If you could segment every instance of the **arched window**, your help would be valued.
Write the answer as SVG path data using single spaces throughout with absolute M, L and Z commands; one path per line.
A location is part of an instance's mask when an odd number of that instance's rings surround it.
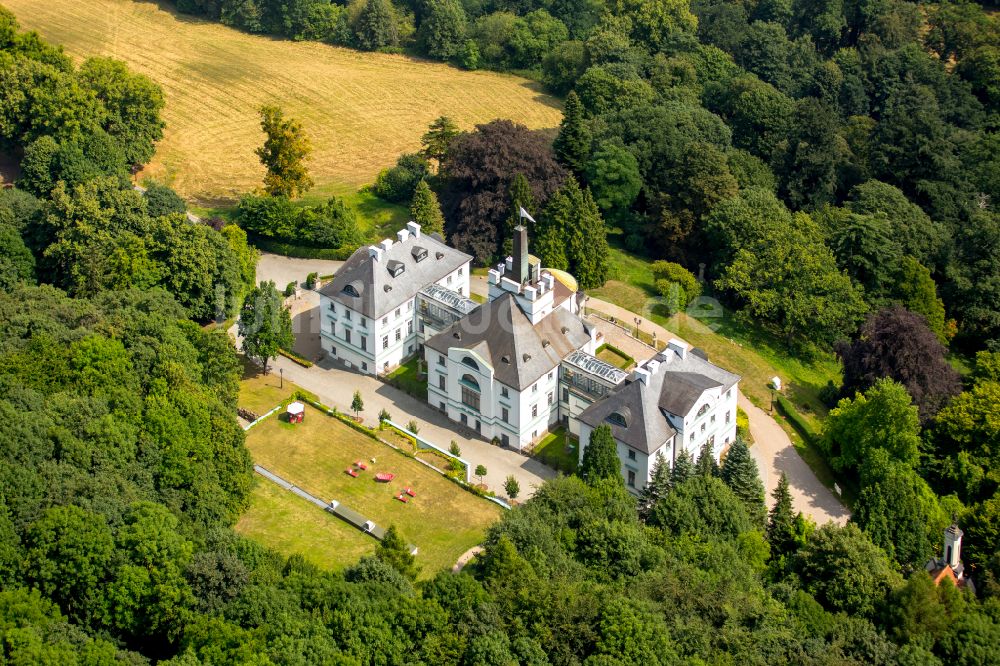
M 709 404 L 706 404 L 701 407 L 697 413 L 697 417 L 695 418 L 699 418 L 702 416 L 707 412 L 709 408 Z
M 478 412 L 480 409 L 480 388 L 478 383 L 475 378 L 468 374 L 464 374 L 460 381 L 461 393 L 461 398 L 462 404 Z
M 480 369 L 478 365 L 474 359 L 469 356 L 465 356 L 462 360 L 462 363 L 476 370 Z

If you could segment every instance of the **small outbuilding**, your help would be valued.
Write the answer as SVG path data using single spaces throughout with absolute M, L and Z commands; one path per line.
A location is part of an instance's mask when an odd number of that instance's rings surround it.
M 288 405 L 286 411 L 289 423 L 302 423 L 304 416 L 304 406 L 302 402 L 295 401 Z

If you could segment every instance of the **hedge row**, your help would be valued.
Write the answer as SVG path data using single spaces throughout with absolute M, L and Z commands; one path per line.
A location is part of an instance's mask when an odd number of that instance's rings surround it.
M 617 354 L 627 360 L 629 364 L 635 365 L 636 363 L 634 358 L 619 348 L 609 343 L 603 343 L 596 351 L 598 354 L 605 349 Z
M 800 414 L 790 401 L 782 395 L 777 395 L 776 400 L 779 410 L 806 441 L 813 444 L 817 442 L 818 436 L 809 424 Z
M 279 354 L 291 360 L 302 367 L 308 368 L 314 365 L 312 362 L 292 351 L 279 348 Z

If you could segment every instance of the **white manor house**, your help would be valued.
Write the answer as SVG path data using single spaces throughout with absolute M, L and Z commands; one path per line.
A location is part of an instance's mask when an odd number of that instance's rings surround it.
M 365 374 L 385 374 L 416 354 L 425 360 L 428 404 L 487 439 L 521 451 L 529 448 L 559 423 L 580 438 L 581 457 L 594 427 L 608 422 L 616 439 L 625 479 L 631 491 L 638 492 L 647 484 L 657 453 L 671 463 L 683 449 L 696 455 L 707 440 L 717 458 L 735 437 L 737 376 L 711 364 L 701 352 L 673 339 L 664 350 L 628 373 L 595 357 L 601 334 L 580 312 L 584 296 L 570 276 L 544 269 L 528 251 L 527 228 L 516 227 L 512 256 L 488 271 L 488 301 L 481 305 L 470 299 L 470 256 L 446 245 L 441 236 L 421 234 L 420 226 L 412 222 L 392 239 L 357 250 L 320 294 L 322 349 L 332 357 Z

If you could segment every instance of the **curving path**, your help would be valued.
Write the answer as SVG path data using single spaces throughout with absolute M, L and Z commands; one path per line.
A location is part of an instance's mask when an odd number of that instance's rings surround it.
M 460 573 L 465 566 L 475 557 L 484 551 L 483 546 L 474 546 L 459 557 L 451 572 L 454 574 Z

